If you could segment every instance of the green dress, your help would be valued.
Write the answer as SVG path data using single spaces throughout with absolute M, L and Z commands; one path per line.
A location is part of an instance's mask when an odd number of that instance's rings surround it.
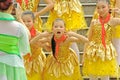
M 0 80 L 27 80 L 26 75 L 26 74 L 23 63 L 22 56 L 23 55 L 27 54 L 25 53 L 30 53 L 29 42 L 29 41 L 26 29 L 25 28 L 22 24 L 16 21 L 15 20 L 13 16 L 9 14 L 0 12 Z

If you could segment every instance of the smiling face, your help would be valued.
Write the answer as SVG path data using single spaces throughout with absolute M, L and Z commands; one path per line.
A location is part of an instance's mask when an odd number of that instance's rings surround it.
M 64 21 L 60 20 L 56 20 L 55 22 L 54 20 L 53 26 L 52 30 L 53 28 L 53 32 L 56 38 L 59 38 L 64 34 L 65 30 L 65 25 Z
M 105 18 L 109 12 L 109 7 L 108 2 L 104 0 L 100 0 L 99 2 L 98 0 L 97 7 L 97 11 L 101 17 Z
M 34 23 L 32 22 L 34 22 L 32 16 L 29 14 L 25 14 L 27 15 L 23 15 L 22 18 L 23 21 L 26 26 L 29 30 L 31 29 Z

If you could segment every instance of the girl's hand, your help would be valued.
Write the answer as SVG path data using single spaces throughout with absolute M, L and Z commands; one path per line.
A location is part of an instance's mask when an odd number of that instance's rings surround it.
M 16 15 L 16 19 L 21 22 L 22 18 L 21 20 L 21 17 L 23 11 L 21 7 L 20 6 L 19 4 L 17 8 L 15 8 Z
M 44 31 L 43 34 L 46 38 L 47 37 L 51 35 L 52 34 L 46 31 Z
M 111 11 L 116 13 L 116 14 L 120 15 L 120 9 L 118 8 L 115 8 L 111 9 Z
M 34 12 L 35 19 L 37 16 L 38 18 L 38 12 Z
M 75 32 L 70 31 L 66 33 L 68 36 L 72 36 Z

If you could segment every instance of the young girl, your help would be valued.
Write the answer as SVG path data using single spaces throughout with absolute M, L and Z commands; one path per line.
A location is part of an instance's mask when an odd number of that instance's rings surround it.
M 66 25 L 66 30 L 69 31 L 71 30 L 77 32 L 77 30 L 84 29 L 88 28 L 87 27 L 87 24 L 84 17 L 84 14 L 81 3 L 80 4 L 80 0 L 53 0 L 54 4 L 54 8 L 51 12 L 50 10 L 50 14 L 47 20 L 47 21 L 44 26 L 45 28 L 45 30 L 51 31 L 52 26 L 52 22 L 57 18 L 61 18 L 65 21 Z M 71 48 L 77 53 L 78 59 L 79 57 L 79 51 L 78 47 L 76 43 L 72 43 Z
M 101 78 L 102 76 L 102 80 L 108 80 L 108 77 L 106 76 L 117 77 L 118 75 L 118 67 L 116 59 L 117 54 L 116 53 L 115 49 L 112 44 L 112 38 L 113 34 L 112 32 L 114 31 L 112 31 L 114 27 L 115 26 L 120 24 L 120 19 L 118 18 L 112 18 L 109 12 L 109 8 L 108 1 L 106 0 L 98 0 L 97 7 L 97 11 L 99 15 L 99 17 L 98 18 L 93 20 L 91 25 L 90 28 L 88 37 L 90 41 L 88 44 L 86 44 L 84 55 L 84 59 L 83 63 L 84 61 L 83 68 L 83 74 L 88 76 L 92 77 L 91 80 L 92 80 L 96 79 L 93 77 L 97 77 L 96 78 L 100 76 Z
M 44 1 L 47 5 L 39 11 L 36 10 L 38 10 L 38 6 L 39 6 L 41 0 L 16 0 L 20 5 L 21 6 L 23 11 L 28 10 L 29 10 L 35 13 L 35 23 L 34 21 L 35 29 L 39 30 L 37 31 L 42 31 L 41 26 L 42 28 L 42 21 L 39 16 L 40 16 L 44 14 L 53 8 L 54 5 L 52 0 L 44 0 Z
M 30 43 L 31 47 L 31 51 L 32 55 L 31 56 L 27 55 L 24 57 L 25 65 L 27 74 L 28 80 L 43 80 L 41 78 L 41 74 L 44 66 L 45 60 L 46 58 L 44 53 L 43 52 L 41 46 L 42 48 L 43 43 L 42 43 L 39 41 L 37 41 L 33 43 L 34 40 L 32 39 L 34 39 L 36 35 L 41 34 L 40 38 L 41 40 L 42 36 L 46 36 L 46 34 L 44 33 L 39 33 L 34 27 L 34 14 L 30 11 L 25 11 L 24 13 L 23 11 L 22 18 L 22 19 L 25 24 L 29 30 L 31 35 Z
M 70 48 L 71 42 L 81 41 L 82 42 L 88 42 L 88 39 L 83 36 L 73 32 L 67 32 L 66 34 L 66 31 L 65 26 L 66 26 L 64 21 L 61 19 L 57 19 L 53 22 L 52 27 L 53 25 L 52 30 L 53 34 L 51 34 L 51 35 L 47 37 L 48 42 L 51 44 L 52 50 L 52 54 L 48 56 L 46 62 L 43 72 L 43 80 L 82 80 L 82 78 L 80 74 L 80 68 L 77 56 L 76 55 L 72 49 Z

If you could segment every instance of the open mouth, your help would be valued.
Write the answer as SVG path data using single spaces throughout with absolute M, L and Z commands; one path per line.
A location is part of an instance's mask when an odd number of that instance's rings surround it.
M 61 34 L 62 33 L 58 31 L 57 34 Z

